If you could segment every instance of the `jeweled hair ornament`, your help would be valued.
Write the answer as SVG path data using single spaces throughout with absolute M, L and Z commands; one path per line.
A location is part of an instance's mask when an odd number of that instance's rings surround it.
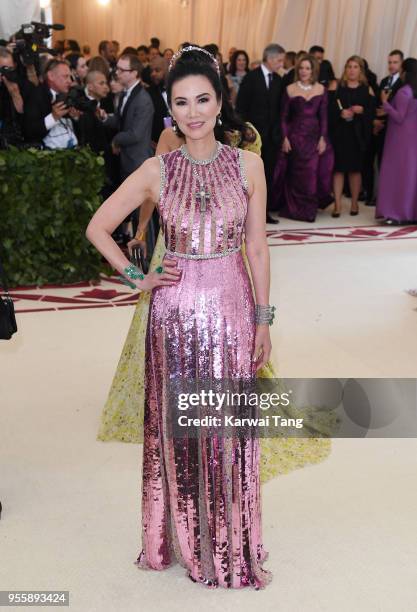
M 205 53 L 211 60 L 215 66 L 217 72 L 220 77 L 220 69 L 219 64 L 217 60 L 210 52 L 203 48 L 196 46 L 187 46 L 173 55 L 170 62 L 169 67 L 169 72 L 173 67 L 177 59 L 187 52 L 193 51 L 197 51 Z

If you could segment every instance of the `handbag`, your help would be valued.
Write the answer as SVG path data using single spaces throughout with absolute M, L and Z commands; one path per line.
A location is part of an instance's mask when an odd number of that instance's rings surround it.
M 10 339 L 13 334 L 17 331 L 17 327 L 14 309 L 14 303 L 8 291 L 8 287 L 4 269 L 0 260 L 0 279 L 2 283 L 4 292 L 5 295 L 0 295 L 0 339 Z

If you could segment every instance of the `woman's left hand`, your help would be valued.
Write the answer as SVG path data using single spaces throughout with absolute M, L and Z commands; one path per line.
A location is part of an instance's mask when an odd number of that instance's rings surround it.
M 272 347 L 271 343 L 269 326 L 268 324 L 256 325 L 255 344 L 254 352 L 252 356 L 253 362 L 256 362 L 256 370 L 258 370 L 266 364 L 270 357 Z
M 326 142 L 324 138 L 322 137 L 320 137 L 317 148 L 319 155 L 321 155 L 325 152 L 326 148 Z
M 364 110 L 364 107 L 360 105 L 353 105 L 351 108 L 354 114 L 363 114 Z

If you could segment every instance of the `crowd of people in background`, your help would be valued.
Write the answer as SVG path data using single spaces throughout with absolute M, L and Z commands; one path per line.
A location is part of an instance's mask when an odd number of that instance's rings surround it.
M 323 47 L 316 45 L 307 50 L 287 51 L 278 44 L 268 44 L 259 60 L 251 61 L 245 49 L 230 48 L 226 62 L 215 43 L 203 47 L 217 57 L 221 67 L 225 117 L 231 113 L 253 126 L 260 140 L 267 184 L 267 223 L 277 224 L 280 216 L 314 223 L 319 209 L 326 209 L 333 204 L 329 214 L 338 218 L 342 213 L 342 194 L 351 198 L 350 215 L 358 215 L 360 201 L 376 208 L 375 216 L 386 224 L 417 223 L 417 58 L 405 58 L 401 50 L 395 49 L 388 56 L 387 75 L 379 81 L 364 58 L 354 55 L 347 59 L 342 73 L 338 79 Z M 36 66 L 24 66 L 18 59 L 13 41 L 3 41 L 0 46 L 0 146 L 33 146 L 51 149 L 62 149 L 86 145 L 104 157 L 106 176 L 103 197 L 110 195 L 122 181 L 153 154 L 162 132 L 173 129 L 166 97 L 165 82 L 174 49 L 161 49 L 158 38 L 152 38 L 149 45 L 130 46 L 121 50 L 118 41 L 101 41 L 95 56 L 88 45 L 80 46 L 76 40 L 56 41 L 52 53 L 40 53 Z M 114 234 L 119 241 L 127 240 L 122 225 Z M 133 217 L 133 232 L 138 219 Z

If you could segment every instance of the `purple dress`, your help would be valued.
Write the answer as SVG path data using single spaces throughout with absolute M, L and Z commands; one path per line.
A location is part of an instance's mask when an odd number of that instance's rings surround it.
M 324 208 L 332 202 L 332 175 L 334 159 L 333 150 L 327 136 L 327 91 L 308 100 L 300 95 L 289 97 L 287 91 L 284 95 L 281 117 L 283 137 L 287 136 L 293 150 L 288 154 L 279 151 L 274 173 L 273 187 L 274 209 L 278 209 L 280 216 L 298 220 L 314 221 L 317 213 L 317 208 Z M 321 135 L 325 138 L 327 147 L 325 152 L 320 156 L 317 150 L 317 146 Z
M 255 331 L 254 296 L 241 249 L 248 204 L 248 194 L 241 149 L 220 145 L 213 161 L 199 163 L 195 168 L 211 195 L 203 212 L 195 196 L 198 186 L 185 147 L 159 156 L 161 167 L 161 191 L 158 205 L 167 251 L 164 257 L 174 257 L 183 273 L 176 285 L 157 287 L 152 291 L 146 339 L 144 436 L 142 496 L 142 550 L 136 562 L 139 568 L 162 570 L 177 562 L 185 568 L 193 581 L 229 588 L 253 587 L 262 589 L 272 578 L 272 574 L 261 566 L 268 554 L 262 546 L 260 481 L 259 476 L 260 442 L 258 437 L 208 437 L 201 431 L 197 437 L 176 438 L 168 433 L 173 417 L 168 399 L 169 381 L 238 378 L 252 381 L 256 376 L 256 369 L 251 359 L 254 347 Z
M 409 85 L 404 85 L 396 94 L 392 102 L 382 104 L 388 115 L 388 123 L 381 165 L 376 210 L 376 216 L 394 220 L 400 222 L 417 221 L 417 99 L 413 97 L 413 91 Z

